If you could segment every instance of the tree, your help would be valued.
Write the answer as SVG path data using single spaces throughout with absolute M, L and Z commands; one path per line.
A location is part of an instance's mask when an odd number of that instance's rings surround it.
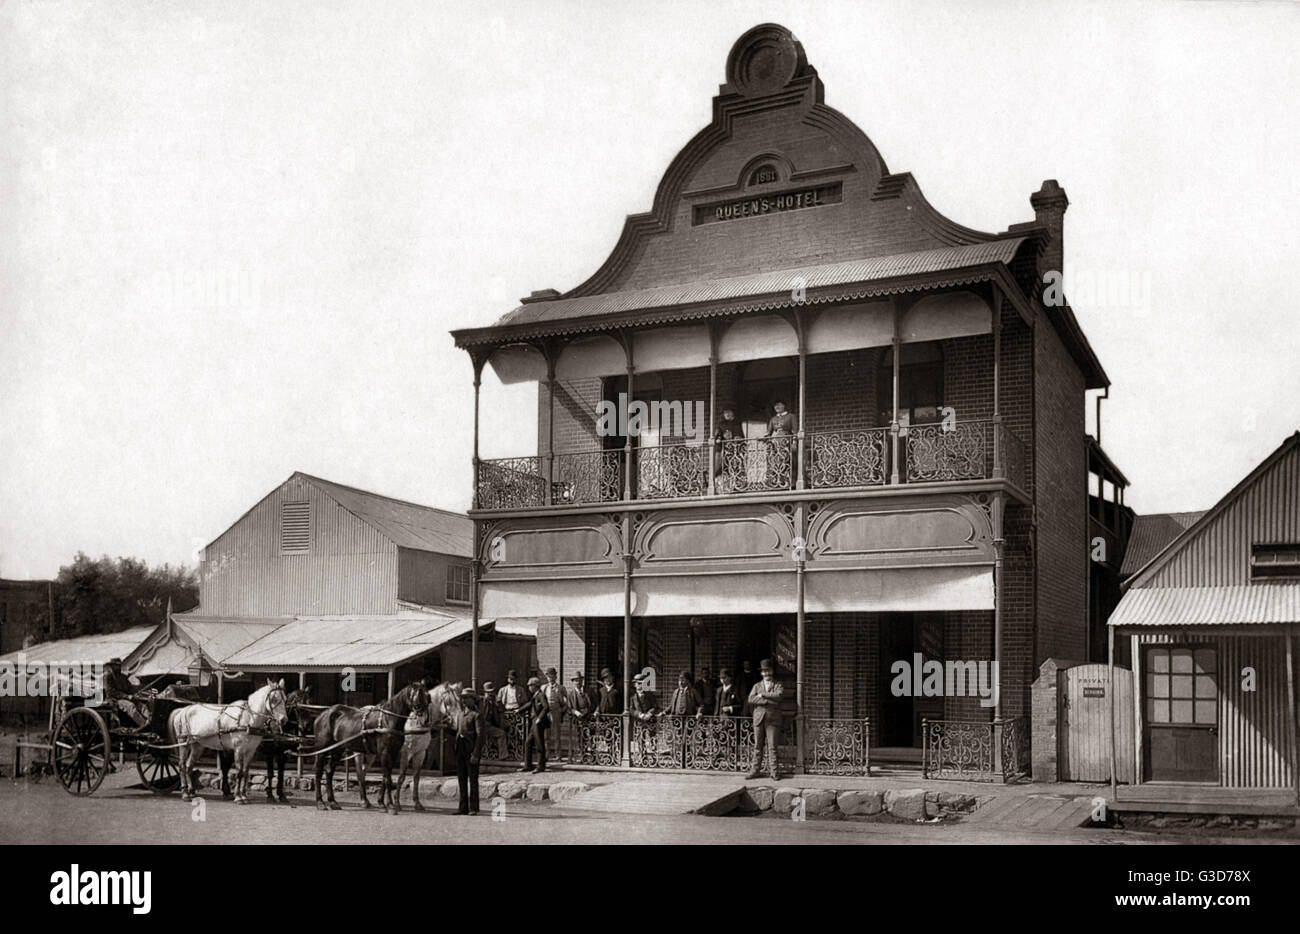
M 113 559 L 105 556 L 93 560 L 79 552 L 72 564 L 61 567 L 56 582 L 56 616 L 61 622 L 57 629 L 58 637 L 66 637 L 115 632 L 139 626 L 155 625 L 163 620 L 169 600 L 175 613 L 190 609 L 198 604 L 198 576 L 193 569 L 165 564 L 151 569 L 145 562 L 130 557 Z

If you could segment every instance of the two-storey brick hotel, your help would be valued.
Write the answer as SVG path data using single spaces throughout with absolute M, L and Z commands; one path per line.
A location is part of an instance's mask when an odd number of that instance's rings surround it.
M 712 120 L 669 164 L 647 213 L 631 216 L 610 256 L 588 280 L 567 292 L 537 291 L 491 326 L 454 332 L 475 373 L 475 608 L 484 618 L 545 617 L 555 621 L 538 632 L 541 663 L 595 678 L 608 667 L 626 699 L 635 673 L 653 667 L 663 694 L 685 669 L 698 678 L 728 667 L 746 689 L 761 658 L 771 658 L 787 688 L 788 755 L 808 769 L 859 771 L 870 756 L 904 759 L 924 742 L 940 747 L 979 732 L 1004 773 L 1023 767 L 1030 686 L 1038 663 L 1050 655 L 1086 660 L 1089 652 L 1085 391 L 1107 387 L 1107 377 L 1067 304 L 1043 302 L 1043 275 L 1061 268 L 1065 192 L 1052 180 L 1030 197 L 1035 219 L 995 234 L 965 228 L 936 212 L 909 173 L 891 173 L 867 135 L 824 101 L 823 83 L 788 29 L 763 24 L 742 35 L 730 52 Z M 610 715 L 583 727 L 580 756 L 597 763 L 718 768 L 747 764 L 748 720 L 662 718 L 654 727 Z M 540 389 L 537 455 L 486 461 L 478 452 L 478 392 L 485 365 L 503 382 L 535 381 Z M 599 408 L 624 399 L 704 407 L 705 430 L 691 436 L 659 426 L 612 436 L 598 431 Z M 897 690 L 898 663 L 919 659 L 971 674 L 962 697 L 918 673 Z M 999 691 L 978 697 L 974 662 L 999 662 Z

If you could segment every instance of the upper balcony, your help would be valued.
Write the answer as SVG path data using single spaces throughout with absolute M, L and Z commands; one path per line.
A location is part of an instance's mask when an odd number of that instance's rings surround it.
M 1004 479 L 1020 490 L 1026 489 L 1026 456 L 1023 441 L 998 418 L 979 418 L 962 421 L 880 428 L 872 427 L 782 435 L 705 443 L 681 442 L 497 459 L 479 460 L 477 481 L 478 509 L 513 510 L 635 501 L 655 501 L 805 490 L 841 490 L 903 487 L 915 492 L 920 484 L 947 484 L 959 481 Z

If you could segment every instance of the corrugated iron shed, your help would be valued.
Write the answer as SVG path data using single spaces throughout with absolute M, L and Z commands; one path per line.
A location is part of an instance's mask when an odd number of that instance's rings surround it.
M 1140 515 L 1135 517 L 1120 572 L 1121 578 L 1125 578 L 1135 573 L 1171 542 L 1202 517 L 1206 511 Z
M 59 662 L 66 663 L 101 664 L 112 658 L 125 658 L 133 651 L 154 631 L 156 627 L 136 627 L 115 633 L 91 635 L 41 643 L 0 656 L 0 661 L 6 661 L 16 664 L 21 656 L 27 661 L 47 664 Z

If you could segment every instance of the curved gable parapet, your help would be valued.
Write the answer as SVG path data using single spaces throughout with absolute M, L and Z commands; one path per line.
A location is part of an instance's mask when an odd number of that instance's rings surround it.
M 676 156 L 661 179 L 649 212 L 629 216 L 610 256 L 593 275 L 561 298 L 640 289 L 987 241 L 997 237 L 952 223 L 929 204 L 909 174 L 890 175 L 882 156 L 864 132 L 840 112 L 823 103 L 824 87 L 794 36 L 784 27 L 767 24 L 750 30 L 735 43 L 727 59 L 727 81 L 714 99 L 713 118 Z

